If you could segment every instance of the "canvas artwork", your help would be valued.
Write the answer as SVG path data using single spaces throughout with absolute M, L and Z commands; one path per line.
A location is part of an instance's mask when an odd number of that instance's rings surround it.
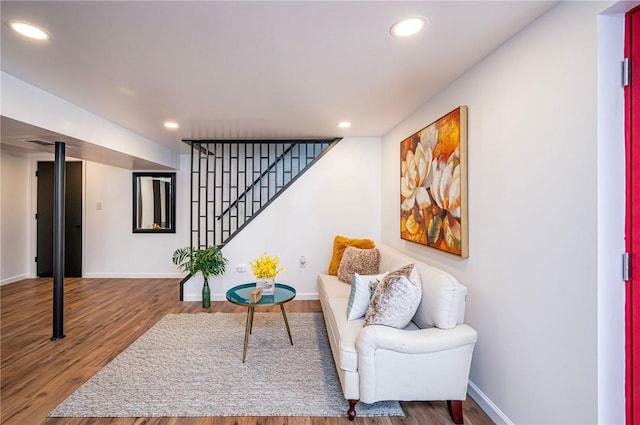
M 401 142 L 401 238 L 431 247 L 466 258 L 468 257 L 467 210 L 467 160 L 466 156 L 467 128 L 467 106 L 461 106 Z

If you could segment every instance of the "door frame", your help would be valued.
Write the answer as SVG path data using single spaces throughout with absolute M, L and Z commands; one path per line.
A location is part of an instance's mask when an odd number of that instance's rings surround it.
M 35 174 L 38 168 L 38 161 L 55 161 L 54 154 L 34 154 L 29 156 L 29 186 L 30 190 L 29 203 L 29 209 L 31 216 L 29 227 L 28 243 L 30 255 L 30 263 L 29 272 L 32 278 L 37 277 L 37 265 L 35 261 L 37 254 L 37 222 L 35 218 L 37 211 L 37 178 Z M 82 259 L 81 264 L 83 278 L 86 273 L 86 229 L 87 187 L 86 183 L 87 177 L 87 161 L 67 156 L 65 161 L 82 162 L 82 213 Z
M 640 65 L 640 47 L 635 43 L 632 50 L 632 40 L 640 40 L 640 34 L 631 37 L 631 14 L 634 14 L 635 27 L 640 31 L 640 5 L 625 11 L 624 24 L 624 58 L 630 58 L 631 63 L 629 71 L 632 77 L 631 85 L 624 88 L 624 122 L 625 144 L 625 250 L 628 254 L 631 262 L 631 276 L 625 282 L 625 410 L 626 424 L 630 425 L 638 421 L 640 417 L 640 371 L 640 361 L 638 357 L 640 350 L 640 288 L 633 288 L 640 283 L 640 277 L 637 271 L 633 270 L 634 263 L 639 262 L 640 248 L 640 206 L 634 205 L 633 200 L 640 192 L 640 134 L 640 78 Z

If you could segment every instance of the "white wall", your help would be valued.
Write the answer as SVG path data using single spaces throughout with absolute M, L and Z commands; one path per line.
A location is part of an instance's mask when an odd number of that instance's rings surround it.
M 181 275 L 171 261 L 172 252 L 188 240 L 189 170 L 187 161 L 176 173 L 176 233 L 132 233 L 132 171 L 91 162 L 86 162 L 85 245 L 85 264 L 83 277 L 180 277 Z M 100 203 L 102 210 L 96 209 Z
M 597 341 L 598 252 L 597 131 L 597 15 L 606 5 L 593 2 L 568 2 L 559 4 L 519 33 L 383 137 L 382 208 L 382 240 L 452 273 L 469 288 L 467 322 L 480 332 L 471 371 L 472 391 L 498 423 L 539 424 L 585 424 L 598 422 Z M 463 103 L 469 106 L 468 132 L 469 258 L 465 260 L 399 239 L 399 141 Z
M 227 289 L 237 284 L 254 281 L 250 268 L 244 273 L 238 273 L 235 266 L 247 263 L 264 252 L 280 256 L 285 270 L 276 279 L 296 287 L 298 299 L 317 299 L 316 277 L 318 273 L 325 272 L 331 256 L 333 239 L 338 233 L 349 237 L 380 239 L 380 170 L 381 138 L 344 138 L 296 181 L 237 236 L 224 247 L 223 255 L 230 260 L 226 273 L 220 278 L 210 279 L 213 299 L 223 299 Z M 200 300 L 201 280 L 193 279 L 185 285 L 185 300 Z M 305 268 L 300 268 L 299 261 L 302 255 L 308 260 Z M 189 246 L 188 235 L 180 246 Z
M 236 272 L 236 265 L 247 263 L 265 251 L 279 256 L 286 270 L 278 275 L 278 280 L 291 284 L 298 290 L 298 298 L 317 299 L 316 275 L 326 269 L 331 255 L 333 238 L 336 234 L 380 239 L 380 190 L 378 184 L 380 173 L 381 138 L 345 138 L 297 180 L 222 250 L 229 263 L 223 277 L 210 279 L 213 299 L 223 299 L 227 289 L 237 284 L 254 280 L 250 270 L 244 273 Z M 87 162 L 86 221 L 86 264 L 84 276 L 89 277 L 184 277 L 171 262 L 171 255 L 176 248 L 189 246 L 190 155 L 181 155 L 176 178 L 176 234 L 134 234 L 131 230 L 132 210 L 131 171 L 94 163 Z M 193 279 L 185 285 L 185 300 L 201 300 L 201 279 Z M 306 256 L 307 264 L 305 268 L 299 268 L 300 256 Z M 102 204 L 102 210 L 95 209 L 98 202 Z
M 31 258 L 29 250 L 29 219 L 32 217 L 29 210 L 29 162 L 27 157 L 15 154 L 2 150 L 0 154 L 0 201 L 1 205 L 0 212 L 0 285 L 14 282 L 30 276 L 29 258 Z

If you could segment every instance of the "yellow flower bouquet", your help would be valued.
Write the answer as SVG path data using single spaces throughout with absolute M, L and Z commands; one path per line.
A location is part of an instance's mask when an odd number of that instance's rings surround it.
M 253 273 L 256 277 L 256 287 L 261 289 L 263 295 L 273 295 L 275 288 L 275 277 L 279 272 L 284 271 L 284 268 L 279 266 L 280 258 L 277 256 L 273 256 L 267 253 L 263 253 L 261 256 L 249 262 Z
M 279 272 L 284 271 L 284 267 L 279 267 L 280 258 L 277 256 L 272 256 L 267 253 L 263 253 L 261 256 L 253 260 L 249 263 L 252 269 L 254 275 L 258 278 L 274 278 Z

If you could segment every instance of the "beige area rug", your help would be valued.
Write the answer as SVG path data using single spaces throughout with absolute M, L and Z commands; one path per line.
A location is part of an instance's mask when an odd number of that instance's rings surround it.
M 191 417 L 214 416 L 344 416 L 349 405 L 343 397 L 328 341 L 322 313 L 294 313 L 288 315 L 294 346 L 289 343 L 281 313 L 256 313 L 248 350 L 246 363 L 242 364 L 242 352 L 246 315 L 223 313 L 174 314 L 166 316 L 119 355 L 51 412 L 49 417 Z M 372 404 L 358 403 L 356 409 L 358 416 L 404 416 L 403 412 L 398 402 L 379 402 Z

